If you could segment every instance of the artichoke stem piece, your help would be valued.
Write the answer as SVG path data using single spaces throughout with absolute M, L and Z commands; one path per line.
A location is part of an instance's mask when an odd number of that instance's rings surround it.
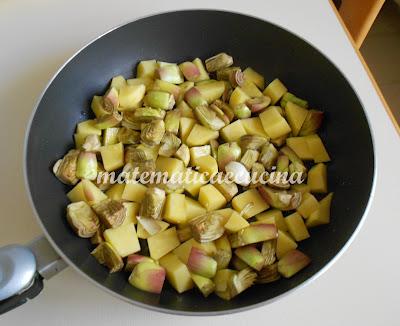
M 164 268 L 154 262 L 141 262 L 135 266 L 128 280 L 131 285 L 139 289 L 147 292 L 159 294 L 162 290 L 166 275 L 166 272 Z
M 142 262 L 154 262 L 154 260 L 152 258 L 145 256 L 137 254 L 132 254 L 126 257 L 125 271 L 132 272 L 135 266 Z
M 189 269 L 192 273 L 200 275 L 207 278 L 211 278 L 214 277 L 217 270 L 217 262 L 213 258 L 209 256 L 202 250 L 192 246 L 189 256 L 188 260 L 187 265 Z
M 200 77 L 200 71 L 199 69 L 194 63 L 190 62 L 184 62 L 180 64 L 179 63 L 179 67 L 186 80 L 191 81 L 197 81 L 197 78 Z
M 204 99 L 200 92 L 196 87 L 193 87 L 187 91 L 184 96 L 184 99 L 191 108 L 194 109 L 198 106 L 203 105 L 208 105 L 207 101 Z
M 108 228 L 115 228 L 121 225 L 125 218 L 126 212 L 126 208 L 119 201 L 107 198 L 99 202 L 95 203 L 92 207 L 102 223 Z
M 93 152 L 81 152 L 78 157 L 77 164 L 76 173 L 76 177 L 90 180 L 95 180 L 97 176 L 97 158 L 95 153 Z
M 278 265 L 278 272 L 286 278 L 289 278 L 310 264 L 311 260 L 307 255 L 296 249 L 295 249 L 288 252 L 279 260 Z
M 248 246 L 240 247 L 235 250 L 235 254 L 243 261 L 248 265 L 254 269 L 258 271 L 260 271 L 264 265 L 264 258 L 262 254 L 255 247 L 250 245 L 251 246 Z
M 165 110 L 170 110 L 174 107 L 175 103 L 175 100 L 173 95 L 163 91 L 152 90 L 148 92 L 144 98 L 144 103 L 148 106 L 154 108 Z
M 53 172 L 58 179 L 62 182 L 69 185 L 75 185 L 79 180 L 76 175 L 77 163 L 78 157 L 81 151 L 77 150 L 70 150 L 64 157 L 56 162 L 53 167 Z
M 109 268 L 110 273 L 119 272 L 117 271 L 123 270 L 122 269 L 124 265 L 123 261 L 121 257 L 112 246 L 112 245 L 107 242 L 101 242 L 91 253 L 96 259 L 100 264 L 104 265 Z

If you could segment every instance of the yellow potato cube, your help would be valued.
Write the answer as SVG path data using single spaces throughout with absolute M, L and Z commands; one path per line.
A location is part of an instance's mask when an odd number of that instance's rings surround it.
M 186 143 L 186 140 L 191 131 L 193 127 L 196 123 L 196 121 L 194 118 L 186 117 L 182 117 L 180 118 L 179 133 L 180 137 L 183 143 Z
M 195 124 L 186 139 L 186 143 L 189 147 L 205 145 L 209 143 L 211 139 L 217 139 L 219 136 L 219 132 L 215 130 L 212 130 L 201 125 L 197 124 Z
M 297 191 L 302 193 L 303 196 L 306 193 L 310 192 L 310 188 L 307 183 L 302 183 L 300 184 L 294 184 L 291 186 L 291 190 Z
M 328 224 L 330 221 L 330 212 L 331 202 L 333 197 L 333 193 L 330 193 L 319 202 L 319 206 L 318 210 L 314 211 L 306 221 L 306 226 L 309 228 L 314 227 L 319 225 Z
M 314 134 L 315 135 L 310 135 L 305 137 L 307 141 L 308 145 L 309 148 L 311 152 L 315 163 L 328 162 L 330 161 L 330 158 L 321 139 L 318 135 Z
M 145 193 L 147 189 L 147 187 L 139 183 L 135 182 L 130 182 L 132 183 L 127 183 L 121 197 L 124 200 L 133 201 L 137 203 L 141 203 L 145 195 Z
M 178 293 L 182 293 L 193 288 L 194 285 L 192 280 L 191 275 L 186 265 L 181 262 L 175 254 L 169 252 L 169 254 L 161 258 L 159 262 L 161 266 L 165 268 L 166 272 L 166 277 L 169 282 L 175 289 Z
M 233 198 L 232 202 L 232 206 L 237 212 L 241 212 L 246 206 L 250 207 L 244 211 L 243 216 L 246 220 L 268 209 L 269 205 L 265 201 L 260 195 L 256 189 L 249 189 Z
M 171 228 L 163 231 L 156 234 L 152 236 L 147 239 L 151 258 L 157 260 L 167 254 L 174 249 L 180 245 L 180 242 L 177 235 L 175 226 Z
M 183 263 L 187 264 L 187 263 L 192 247 L 195 247 L 204 251 L 207 255 L 212 256 L 216 253 L 217 249 L 214 243 L 215 242 L 200 243 L 193 239 L 189 239 L 180 245 L 180 246 L 173 250 L 173 252 Z
M 315 165 L 309 170 L 308 174 L 307 183 L 310 188 L 310 191 L 314 193 L 326 193 L 328 189 L 327 182 L 327 168 L 325 164 L 323 163 L 318 163 L 320 164 Z
M 107 198 L 107 196 L 95 185 L 89 180 L 84 179 L 77 184 L 74 188 L 67 193 L 67 196 L 71 202 L 84 201 L 90 205 L 94 204 L 93 203 L 101 201 Z
M 187 216 L 186 211 L 186 207 L 185 194 L 171 193 L 167 195 L 164 208 L 163 217 L 166 221 L 171 223 L 178 224 L 182 224 L 186 222 Z
M 233 110 L 235 108 L 240 104 L 245 103 L 249 98 L 250 100 L 250 96 L 245 93 L 239 86 L 237 86 L 232 93 L 230 97 L 229 104 Z
M 185 201 L 186 215 L 187 221 L 190 221 L 191 219 L 204 214 L 206 213 L 206 209 L 199 203 L 195 200 L 189 197 L 185 196 Z
M 262 112 L 259 116 L 261 120 L 262 125 L 267 134 L 273 139 L 279 138 L 289 133 L 291 129 L 289 125 L 279 112 L 278 107 L 270 107 Z
M 193 165 L 198 167 L 199 172 L 203 174 L 207 180 L 211 178 L 214 175 L 218 173 L 218 166 L 217 162 L 213 156 L 209 155 L 205 155 L 207 156 L 202 156 L 196 159 L 196 160 Z
M 308 112 L 308 110 L 296 104 L 289 101 L 286 105 L 285 110 L 287 120 L 292 130 L 293 135 L 296 136 L 298 135 L 301 128 L 307 116 Z
M 140 222 L 138 222 L 137 227 L 137 234 L 138 238 L 143 239 L 148 239 L 151 235 L 145 230 Z M 167 229 L 168 228 L 170 224 L 166 222 L 157 220 L 156 222 L 160 227 L 161 228 L 159 232 L 158 233 L 163 231 Z
M 124 165 L 124 148 L 122 143 L 116 143 L 118 144 L 104 146 L 100 148 L 100 151 L 102 159 L 103 165 L 106 171 L 112 171 L 116 170 L 120 168 Z
M 286 140 L 286 144 L 298 155 L 300 159 L 305 160 L 312 160 L 313 156 L 308 146 L 308 141 L 307 143 L 306 137 L 288 137 Z
M 287 89 L 282 82 L 278 79 L 274 79 L 265 89 L 263 92 L 263 94 L 270 97 L 271 99 L 271 104 L 273 105 L 278 102 L 281 97 L 287 92 Z
M 278 231 L 278 236 L 276 244 L 276 253 L 278 260 L 282 257 L 288 252 L 292 250 L 297 248 L 297 244 L 285 231 L 279 230 Z
M 157 68 L 157 64 L 156 60 L 143 60 L 145 61 L 140 61 L 137 67 L 137 77 L 140 78 L 146 77 L 153 78 L 155 77 L 155 73 Z
M 121 184 L 117 183 L 113 185 L 104 193 L 109 197 L 109 198 L 117 200 L 121 200 L 122 199 L 122 195 L 124 191 L 125 187 L 125 184 Z
M 136 252 L 140 251 L 140 245 L 137 236 L 134 223 L 127 223 L 129 224 L 122 225 L 116 228 L 111 228 L 104 231 L 103 235 L 106 241 L 112 245 L 121 257 L 125 257 Z
M 233 212 L 235 212 L 236 211 L 231 208 L 225 208 L 217 210 L 215 212 L 223 216 L 224 218 L 224 222 L 225 220 L 224 224 L 227 223 L 227 222 L 231 216 Z
M 284 218 L 288 229 L 290 233 L 296 241 L 300 241 L 306 239 L 310 237 L 310 235 L 303 220 L 303 219 L 300 214 L 296 212 Z
M 245 81 L 240 87 L 241 87 L 242 91 L 252 98 L 255 97 L 259 97 L 263 95 L 263 94 L 257 87 L 253 82 L 249 81 Z
M 101 136 L 101 130 L 95 127 L 96 121 L 97 120 L 87 120 L 77 124 L 77 128 L 76 133 L 81 135 L 85 135 L 85 136 L 93 134 L 96 135 Z
M 166 172 L 167 174 L 168 172 L 168 177 L 172 177 L 170 176 L 175 175 L 178 173 L 183 173 L 183 172 L 185 168 L 184 164 L 181 160 L 174 158 L 159 156 L 156 161 L 156 170 L 162 173 Z
M 239 119 L 221 129 L 220 134 L 221 132 L 221 137 L 227 142 L 235 142 L 239 140 L 243 136 L 247 134 L 245 129 L 244 128 L 240 119 Z
M 83 145 L 86 139 L 87 135 L 85 134 L 75 133 L 74 136 L 75 148 L 78 149 L 82 149 L 82 145 Z
M 305 193 L 304 195 L 303 193 L 301 204 L 297 208 L 297 212 L 299 212 L 304 218 L 308 218 L 311 214 L 319 208 L 319 204 L 317 200 L 313 195 L 309 193 Z
M 123 225 L 130 223 L 138 224 L 137 223 L 137 218 L 136 218 L 139 212 L 140 206 L 140 204 L 131 202 L 124 202 L 123 205 L 125 207 L 126 211 L 126 215 L 124 220 L 122 224 Z
M 265 85 L 264 77 L 260 74 L 254 70 L 250 67 L 247 67 L 243 72 L 244 77 L 245 81 L 250 81 L 254 83 L 258 88 L 263 89 L 264 89 Z
M 205 207 L 207 211 L 211 211 L 219 209 L 223 207 L 227 204 L 227 202 L 224 196 L 217 190 L 215 186 L 214 186 L 210 184 L 203 186 L 200 188 L 198 200 L 201 205 Z
M 264 212 L 257 215 L 256 216 L 257 221 L 268 223 L 275 224 L 278 229 L 283 231 L 287 231 L 287 227 L 282 213 L 280 210 L 276 209 L 272 209 Z
M 188 193 L 194 197 L 197 197 L 199 193 L 201 187 L 207 183 L 208 182 L 204 175 L 192 169 L 187 169 L 186 172 L 185 177 L 184 188 Z
M 246 134 L 251 135 L 262 136 L 268 138 L 269 138 L 268 134 L 265 131 L 262 125 L 261 121 L 259 117 L 251 117 L 253 118 L 240 119 L 241 123 L 245 130 Z
M 139 85 L 126 85 L 122 87 L 119 91 L 119 106 L 120 104 L 119 110 L 129 110 L 140 107 L 141 103 L 142 100 L 145 94 L 146 88 L 146 86 L 142 84 L 137 84 Z
M 148 90 L 152 89 L 153 84 L 154 80 L 152 78 L 148 77 L 140 77 L 142 78 L 138 78 L 128 79 L 127 82 L 128 85 L 139 85 L 141 84 L 145 86 L 146 88 L 146 90 Z
M 234 211 L 233 212 L 230 217 L 226 224 L 224 226 L 226 230 L 232 233 L 238 232 L 240 230 L 248 226 L 249 226 L 249 224 L 238 212 Z

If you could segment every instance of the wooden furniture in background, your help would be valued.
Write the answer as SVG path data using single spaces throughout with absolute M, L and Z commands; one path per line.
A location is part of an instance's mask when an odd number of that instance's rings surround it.
M 357 48 L 360 48 L 362 43 L 376 18 L 385 1 L 386 0 L 342 0 L 340 1 L 335 1 L 335 3 L 343 20 L 353 39 Z

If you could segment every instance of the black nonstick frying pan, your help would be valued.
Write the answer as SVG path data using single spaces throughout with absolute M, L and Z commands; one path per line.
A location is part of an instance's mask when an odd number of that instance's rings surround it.
M 211 315 L 236 312 L 267 303 L 303 285 L 321 273 L 347 245 L 362 221 L 372 191 L 375 171 L 373 143 L 367 119 L 357 95 L 340 71 L 323 55 L 311 45 L 287 31 L 267 22 L 240 14 L 218 11 L 196 10 L 165 13 L 141 19 L 122 26 L 102 36 L 77 53 L 56 75 L 44 93 L 33 116 L 27 135 L 25 162 L 27 183 L 34 208 L 48 238 L 58 253 L 65 261 L 99 286 L 122 299 L 140 306 L 168 313 L 202 315 Z M 72 137 L 77 122 L 91 117 L 90 101 L 93 94 L 102 94 L 105 90 L 104 86 L 115 75 L 131 76 L 138 61 L 155 58 L 169 62 L 181 62 L 197 57 L 205 58 L 222 51 L 229 53 L 235 58 L 237 64 L 243 67 L 250 66 L 263 74 L 268 82 L 278 77 L 296 94 L 309 100 L 311 107 L 325 111 L 325 119 L 322 131 L 322 137 L 333 160 L 329 165 L 329 188 L 335 192 L 332 209 L 332 222 L 328 225 L 313 229 L 311 238 L 300 243 L 300 248 L 312 257 L 312 264 L 290 279 L 283 279 L 275 283 L 254 286 L 231 301 L 224 301 L 213 295 L 205 300 L 199 292 L 194 291 L 178 294 L 167 284 L 160 295 L 149 294 L 136 289 L 127 282 L 128 275 L 124 273 L 111 274 L 89 254 L 92 249 L 90 242 L 75 235 L 66 222 L 64 210 L 69 201 L 65 195 L 69 188 L 58 181 L 51 172 L 52 163 L 74 145 Z

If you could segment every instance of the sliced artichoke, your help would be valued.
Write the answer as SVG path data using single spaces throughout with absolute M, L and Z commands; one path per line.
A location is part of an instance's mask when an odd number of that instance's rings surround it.
M 260 161 L 269 172 L 272 168 L 275 164 L 278 157 L 278 152 L 274 146 L 273 144 L 268 143 L 264 145 L 263 145 L 260 156 L 259 157 L 259 163 Z
M 164 135 L 161 141 L 161 145 L 159 149 L 159 155 L 167 157 L 170 157 L 176 153 L 176 152 L 179 148 L 181 144 L 181 139 L 177 137 L 174 133 L 167 131 Z
M 265 261 L 264 266 L 273 264 L 275 262 L 276 258 L 276 241 L 274 240 L 268 240 L 270 241 L 265 241 L 262 246 L 261 253 L 265 259 Z
M 264 266 L 258 273 L 258 276 L 256 282 L 260 284 L 264 284 L 269 283 L 276 281 L 280 279 L 280 275 L 278 272 L 278 263 L 274 263 L 272 264 Z
M 94 204 L 92 207 L 102 223 L 108 228 L 114 228 L 119 226 L 123 223 L 126 214 L 126 210 L 124 206 L 119 201 L 112 199 L 108 198 Z
M 121 257 L 112 246 L 112 245 L 107 242 L 101 242 L 91 253 L 96 259 L 100 264 L 104 265 L 109 268 L 110 273 L 119 272 L 117 271 L 123 270 L 122 269 L 124 265 L 123 261 Z
M 276 189 L 266 186 L 258 186 L 257 189 L 263 198 L 269 205 L 273 207 L 284 211 L 297 209 L 301 202 L 302 196 L 301 192 L 281 190 Z
M 125 127 L 121 127 L 123 128 L 120 128 L 117 135 L 118 141 L 128 145 L 137 144 L 140 142 L 140 132 Z
M 257 161 L 260 154 L 257 150 L 249 149 L 247 150 L 246 150 L 240 161 L 246 168 L 246 169 L 250 171 L 252 168 L 252 167 Z
M 56 177 L 62 182 L 70 185 L 74 185 L 78 182 L 78 178 L 76 176 L 77 161 L 80 151 L 78 150 L 70 150 L 63 158 L 57 161 L 53 167 L 53 171 Z
M 247 149 L 258 150 L 265 144 L 269 141 L 266 137 L 255 135 L 245 135 L 240 138 L 240 142 L 239 143 L 242 150 L 242 151 L 246 151 Z
M 227 54 L 225 53 L 220 53 L 216 55 L 205 60 L 205 62 L 206 68 L 208 72 L 214 72 L 218 70 L 226 68 L 232 65 L 233 63 L 233 58 Z
M 83 142 L 82 148 L 86 151 L 94 152 L 98 152 L 101 146 L 101 144 L 100 137 L 97 135 L 91 134 L 93 135 L 88 135 L 85 139 L 84 144 Z
M 146 144 L 151 146 L 160 144 L 165 132 L 165 124 L 163 120 L 159 120 L 157 119 L 143 125 L 141 131 L 141 140 Z
M 166 196 L 165 191 L 161 189 L 156 187 L 152 187 L 147 189 L 144 197 L 141 204 L 140 211 L 140 216 L 143 218 L 150 218 L 158 220 L 161 219 L 161 215 L 165 200 Z
M 194 113 L 199 122 L 204 126 L 208 128 L 213 130 L 217 130 L 217 131 L 221 129 L 225 126 L 225 122 L 217 115 L 216 111 L 212 110 L 206 105 L 201 105 L 199 106 L 198 106 L 194 109 Z
M 77 235 L 83 238 L 89 238 L 96 234 L 99 228 L 100 224 L 98 218 L 91 208 L 86 202 L 81 201 L 72 203 L 67 206 L 67 220 L 70 225 Z
M 167 132 L 170 132 L 174 134 L 177 134 L 179 129 L 181 115 L 181 111 L 177 109 L 175 109 L 167 112 L 165 118 L 165 128 Z
M 221 237 L 225 231 L 224 226 L 225 218 L 220 214 L 216 212 L 210 212 L 203 215 L 197 217 L 193 219 L 189 222 L 192 232 L 194 239 L 201 243 L 210 242 L 215 240 Z
M 174 156 L 184 162 L 185 166 L 189 166 L 188 165 L 190 161 L 190 153 L 189 148 L 186 144 L 182 144 L 176 152 L 175 152 Z

